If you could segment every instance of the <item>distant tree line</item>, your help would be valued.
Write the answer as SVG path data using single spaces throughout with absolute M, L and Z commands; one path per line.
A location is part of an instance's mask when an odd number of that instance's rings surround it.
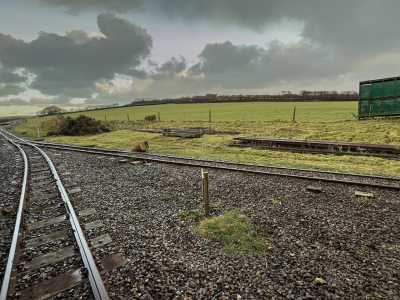
M 119 103 L 112 103 L 114 104 L 104 105 L 89 105 L 85 107 L 79 108 L 71 108 L 69 111 L 67 110 L 54 105 L 55 106 L 51 106 L 44 108 L 36 113 L 36 117 L 54 115 L 70 113 L 75 112 L 82 112 L 86 111 L 99 110 L 111 108 L 119 107 Z
M 152 98 L 138 98 L 129 104 L 125 105 L 126 106 L 157 105 L 158 104 L 171 104 L 194 103 L 207 103 L 230 102 L 294 102 L 317 101 L 358 101 L 358 93 L 354 91 L 311 91 L 303 90 L 298 93 L 293 93 L 290 91 L 284 91 L 274 94 L 252 95 L 226 95 L 208 94 L 204 96 L 199 96 L 175 98 L 158 99 Z
M 0 124 L 2 125 L 9 124 L 13 121 L 22 119 L 20 118 L 22 117 L 9 117 L 7 118 L 0 118 Z

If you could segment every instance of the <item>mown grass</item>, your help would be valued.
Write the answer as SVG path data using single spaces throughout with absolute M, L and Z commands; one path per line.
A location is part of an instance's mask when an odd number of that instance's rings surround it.
M 230 212 L 226 212 L 222 215 L 202 220 L 198 228 L 200 234 L 204 235 L 212 241 L 222 243 L 224 247 L 223 249 L 225 253 L 236 257 L 242 254 L 254 254 L 256 253 L 266 255 L 266 244 L 258 234 L 251 229 L 250 221 L 249 217 L 240 214 L 240 210 L 235 210 Z
M 400 162 L 396 160 L 390 160 L 378 158 L 353 156 L 318 155 L 261 150 L 248 148 L 243 149 L 228 147 L 234 136 L 226 135 L 205 135 L 201 138 L 195 139 L 188 139 L 165 137 L 160 134 L 131 131 L 138 128 L 181 127 L 204 127 L 221 131 L 236 131 L 241 133 L 237 136 L 249 136 L 283 138 L 370 143 L 400 145 L 400 119 L 355 121 L 345 122 L 335 122 L 326 117 L 326 121 L 310 122 L 268 121 L 220 121 L 216 122 L 198 121 L 164 121 L 158 122 L 132 121 L 111 121 L 107 123 L 113 131 L 105 134 L 80 137 L 45 137 L 45 133 L 51 129 L 47 124 L 35 123 L 34 118 L 26 123 L 20 121 L 20 126 L 14 129 L 33 139 L 37 137 L 37 127 L 39 127 L 42 137 L 49 141 L 68 143 L 78 145 L 94 145 L 105 148 L 130 150 L 134 144 L 143 139 L 149 141 L 150 151 L 161 153 L 167 153 L 197 158 L 219 159 L 237 162 L 325 170 L 366 174 L 400 176 Z M 314 114 L 323 114 L 320 109 L 310 115 L 310 119 L 322 118 Z M 318 105 L 326 105 L 326 111 L 333 105 L 330 103 L 314 103 Z M 186 105 L 174 105 L 178 109 Z M 271 103 L 277 105 L 289 103 Z M 299 103 L 290 103 L 299 107 Z M 232 104 L 223 104 L 228 108 Z M 157 108 L 148 106 L 148 110 Z M 176 115 L 183 114 L 177 110 Z M 342 102 L 344 106 L 350 103 Z M 146 114 L 150 114 L 149 110 Z

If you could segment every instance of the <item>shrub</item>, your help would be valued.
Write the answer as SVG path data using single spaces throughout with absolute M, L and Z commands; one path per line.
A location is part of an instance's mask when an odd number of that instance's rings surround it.
M 47 136 L 56 135 L 62 135 L 73 136 L 84 135 L 97 134 L 110 131 L 109 127 L 94 119 L 83 115 L 81 115 L 75 119 L 70 117 L 57 117 L 55 121 L 52 120 L 48 121 L 54 124 L 53 129 L 47 133 Z
M 148 115 L 150 116 L 146 116 L 144 119 L 147 121 L 156 121 L 156 115 Z

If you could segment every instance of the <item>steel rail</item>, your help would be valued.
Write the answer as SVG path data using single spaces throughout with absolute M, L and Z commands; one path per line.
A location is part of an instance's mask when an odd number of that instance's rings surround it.
M 148 156 L 153 157 L 165 157 L 173 159 L 180 159 L 190 161 L 204 162 L 215 163 L 219 163 L 236 166 L 243 166 L 265 168 L 272 168 L 282 170 L 293 171 L 297 171 L 328 174 L 334 175 L 351 176 L 375 179 L 391 180 L 396 181 L 400 181 L 400 178 L 392 177 L 370 175 L 347 173 L 319 170 L 303 169 L 283 167 L 263 165 L 259 165 L 242 163 L 237 163 L 217 160 L 201 159 L 182 157 L 161 154 L 141 153 L 136 153 L 133 155 L 131 151 L 117 150 L 112 149 L 92 148 L 89 147 L 47 142 L 45 143 L 33 141 L 33 143 L 41 145 L 41 146 L 53 149 L 67 150 L 72 151 L 78 151 L 74 149 L 82 150 L 81 152 L 86 152 L 96 154 L 104 154 L 104 152 L 110 153 L 110 157 L 112 152 L 116 154 L 113 156 L 118 156 L 130 158 L 140 158 L 146 160 L 153 160 Z M 92 151 L 94 152 L 87 152 Z
M 14 230 L 13 236 L 8 258 L 0 295 L 0 300 L 5 300 L 8 296 L 8 292 L 9 286 L 11 279 L 13 268 L 16 262 L 16 252 L 18 240 L 20 236 L 20 231 L 22 216 L 23 209 L 26 196 L 27 189 L 26 188 L 27 184 L 28 170 L 28 162 L 27 157 L 24 151 L 20 146 L 9 139 L 2 133 L 0 131 L 0 134 L 12 144 L 18 148 L 23 157 L 25 166 L 24 171 L 23 183 L 22 188 L 21 195 L 18 208 L 17 217 Z
M 287 177 L 323 182 L 338 183 L 354 185 L 373 187 L 378 188 L 385 188 L 395 190 L 400 190 L 400 186 L 385 185 L 372 183 L 352 181 L 335 179 L 324 178 L 320 177 L 312 177 L 300 175 L 296 175 L 284 173 L 279 173 L 262 171 L 241 169 L 237 169 L 229 167 L 219 166 L 210 166 L 198 163 L 183 162 L 166 160 L 153 158 L 141 158 L 144 160 L 151 162 L 167 163 L 180 165 L 187 166 L 209 168 L 222 170 L 243 172 L 264 175 Z M 106 150 L 100 151 L 98 150 L 66 148 L 53 146 L 50 148 L 71 151 L 82 152 L 91 154 L 112 156 L 128 158 L 135 158 L 135 156 L 121 153 L 109 152 Z M 357 177 L 357 174 L 353 175 Z M 394 180 L 398 180 L 397 178 Z
M 82 258 L 84 265 L 88 271 L 88 275 L 91 286 L 96 300 L 108 300 L 109 298 L 106 290 L 103 283 L 102 279 L 85 238 L 81 227 L 72 205 L 70 201 L 67 193 L 59 177 L 54 165 L 50 159 L 44 151 L 38 147 L 26 141 L 23 142 L 28 145 L 35 148 L 47 161 L 52 171 L 54 177 L 70 218 L 70 222 L 73 229 L 74 233 Z
M 400 186 L 396 186 L 354 181 L 324 178 L 320 177 L 313 177 L 283 173 L 270 172 L 244 169 L 239 169 L 221 166 L 210 166 L 199 163 L 182 162 L 165 160 L 159 158 L 139 157 L 140 155 L 149 156 L 150 154 L 132 154 L 131 152 L 118 150 L 100 149 L 69 145 L 62 144 L 57 145 L 51 145 L 44 143 L 40 143 L 41 146 L 53 149 L 73 151 L 101 155 L 129 158 L 139 158 L 151 162 L 167 163 L 188 166 L 208 168 L 251 173 L 263 175 L 269 175 L 274 176 L 287 177 L 324 182 L 337 183 L 381 188 L 385 188 L 395 190 L 400 190 Z M 328 174 L 359 177 L 373 179 L 378 179 L 400 181 L 400 178 L 357 174 L 326 171 L 321 171 L 305 169 L 288 168 L 282 167 L 267 166 L 247 164 L 240 164 L 229 162 L 196 159 L 176 157 L 172 156 L 151 154 L 153 156 L 158 157 L 167 157 L 175 159 L 180 159 L 190 161 L 217 163 L 222 163 L 237 166 L 246 166 L 257 167 L 274 168 L 282 170 L 311 172 Z M 25 140 L 16 137 L 23 141 Z
M 257 144 L 229 144 L 228 146 L 232 147 L 247 148 L 258 148 L 265 149 L 273 151 L 288 151 L 300 153 L 323 154 L 330 154 L 342 156 L 347 155 L 354 156 L 375 157 L 393 159 L 400 159 L 400 155 L 388 154 L 365 153 L 349 152 L 332 151 L 323 149 L 308 148 L 294 147 L 269 146 Z

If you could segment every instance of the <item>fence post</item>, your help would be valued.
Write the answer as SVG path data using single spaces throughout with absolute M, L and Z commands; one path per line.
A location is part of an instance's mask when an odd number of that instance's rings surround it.
M 211 110 L 209 110 L 209 122 L 211 122 Z
M 127 114 L 127 119 L 129 122 L 129 114 Z
M 294 107 L 293 116 L 293 122 L 295 122 L 295 116 L 296 110 L 296 106 Z
M 158 112 L 158 120 L 160 123 L 160 112 Z
M 245 116 L 245 111 L 244 109 L 243 122 L 244 124 Z
M 202 173 L 203 177 L 203 196 L 205 208 L 205 216 L 208 217 L 209 217 L 209 210 L 210 212 L 209 203 L 209 198 L 208 181 L 208 172 L 204 172 Z
M 105 122 L 106 120 L 106 114 L 105 116 Z

